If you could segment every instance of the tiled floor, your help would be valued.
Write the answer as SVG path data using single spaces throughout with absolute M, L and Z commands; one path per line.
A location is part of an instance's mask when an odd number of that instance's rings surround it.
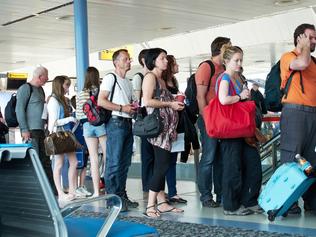
M 316 216 L 309 213 L 305 215 L 304 213 L 300 216 L 289 216 L 285 218 L 277 218 L 273 223 L 269 222 L 266 215 L 262 214 L 252 215 L 241 217 L 223 215 L 223 211 L 222 207 L 216 208 L 206 208 L 201 206 L 199 199 L 199 195 L 197 191 L 197 188 L 194 182 L 184 181 L 178 181 L 177 186 L 178 194 L 189 201 L 186 205 L 176 205 L 179 207 L 184 209 L 184 213 L 180 214 L 165 214 L 161 216 L 162 219 L 183 222 L 199 223 L 213 225 L 238 227 L 242 228 L 268 231 L 282 233 L 288 233 L 312 236 L 316 236 Z M 127 191 L 130 198 L 136 200 L 140 203 L 140 207 L 136 209 L 132 209 L 125 215 L 136 216 L 142 216 L 142 213 L 146 205 L 146 201 L 143 197 L 143 193 L 141 190 L 141 179 L 128 179 Z

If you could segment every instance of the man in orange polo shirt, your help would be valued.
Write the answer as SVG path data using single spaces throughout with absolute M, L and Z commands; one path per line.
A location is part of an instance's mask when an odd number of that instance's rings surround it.
M 294 161 L 296 154 L 300 154 L 304 157 L 314 166 L 316 165 L 316 62 L 312 57 L 310 52 L 314 52 L 316 43 L 316 35 L 315 26 L 310 24 L 302 24 L 297 27 L 294 33 L 294 42 L 295 48 L 293 51 L 285 53 L 281 58 L 280 65 L 282 82 L 280 87 L 284 87 L 292 71 L 299 71 L 294 74 L 288 93 L 287 97 L 282 100 L 283 106 L 280 125 L 281 125 L 281 163 Z M 303 196 L 305 210 L 311 210 L 316 211 L 316 183 L 310 187 L 310 188 Z M 300 214 L 301 210 L 296 202 L 288 213 L 294 214 Z
M 212 138 L 209 137 L 206 132 L 203 116 L 203 109 L 215 95 L 215 91 L 216 79 L 220 73 L 224 71 L 223 61 L 221 55 L 221 49 L 224 44 L 231 44 L 230 39 L 225 37 L 217 37 L 211 44 L 212 57 L 211 60 L 215 69 L 214 75 L 210 78 L 212 69 L 206 61 L 201 63 L 195 75 L 197 90 L 197 100 L 200 114 L 197 121 L 201 136 L 202 154 L 199 165 L 197 181 L 198 179 L 198 187 L 201 195 L 200 199 L 204 207 L 218 207 L 221 201 L 221 179 L 222 175 L 221 166 L 218 162 L 219 161 L 218 156 L 218 139 Z M 213 178 L 214 176 L 214 191 L 217 197 L 216 202 L 213 199 L 212 192 Z

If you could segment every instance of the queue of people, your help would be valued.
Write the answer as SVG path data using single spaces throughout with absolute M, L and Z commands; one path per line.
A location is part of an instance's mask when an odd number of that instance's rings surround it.
M 98 152 L 101 147 L 105 165 L 104 176 L 106 193 L 118 195 L 122 201 L 122 211 L 127 211 L 131 208 L 137 208 L 139 203 L 131 199 L 127 193 L 126 183 L 133 152 L 133 116 L 139 111 L 139 107 L 145 107 L 147 115 L 158 109 L 162 127 L 160 134 L 153 138 L 141 138 L 141 163 L 142 189 L 148 201 L 143 214 L 154 219 L 167 212 L 182 213 L 183 209 L 176 207 L 177 202 L 184 204 L 188 201 L 178 195 L 176 184 L 176 167 L 178 152 L 173 152 L 172 147 L 179 134 L 186 131 L 187 124 L 180 122 L 187 116 L 185 102 L 175 98 L 180 92 L 175 75 L 179 70 L 176 58 L 160 47 L 141 50 L 138 60 L 143 70 L 134 75 L 132 83 L 126 76 L 131 67 L 131 59 L 127 50 L 120 49 L 113 53 L 113 73 L 105 74 L 101 84 L 98 70 L 93 67 L 87 67 L 83 91 L 78 92 L 76 103 L 76 114 L 72 113 L 66 96 L 68 79 L 65 75 L 55 77 L 52 83 L 52 92 L 47 101 L 47 126 L 50 133 L 54 132 L 59 126 L 68 131 L 71 123 L 81 123 L 90 161 L 93 187 L 93 194 L 86 191 L 83 181 L 78 185 L 76 151 L 50 157 L 46 156 L 43 141 L 45 137 L 45 121 L 42 117 L 45 101 L 45 96 L 42 86 L 48 81 L 48 70 L 42 66 L 35 69 L 30 84 L 32 90 L 26 85 L 21 86 L 17 93 L 16 111 L 23 141 L 30 141 L 38 153 L 46 174 L 55 193 L 60 201 L 70 201 L 78 197 L 78 188 L 87 196 L 98 197 L 100 193 L 99 188 L 100 178 Z M 222 106 L 231 105 L 252 98 L 263 114 L 267 112 L 256 84 L 250 92 L 242 75 L 242 66 L 244 54 L 241 48 L 232 44 L 231 39 L 224 37 L 217 37 L 211 44 L 211 59 L 200 64 L 195 76 L 198 109 L 197 122 L 202 150 L 198 168 L 197 182 L 202 206 L 206 208 L 216 208 L 223 205 L 224 215 L 247 215 L 263 212 L 257 201 L 261 189 L 262 173 L 260 156 L 256 145 L 250 145 L 244 137 L 232 138 L 223 138 L 211 137 L 206 133 L 204 109 L 212 98 L 217 97 Z M 311 56 L 316 44 L 316 33 L 314 25 L 302 24 L 294 31 L 294 53 L 288 52 L 281 57 L 281 76 L 283 86 L 292 71 L 301 71 L 295 75 L 287 98 L 282 99 L 284 104 L 281 119 L 281 162 L 294 161 L 295 154 L 302 154 L 314 167 L 316 161 L 314 157 L 315 139 L 315 126 L 316 98 L 313 92 L 316 84 L 316 60 Z M 97 126 L 91 125 L 82 111 L 83 105 L 96 90 L 98 95 L 97 105 L 112 112 L 108 123 Z M 304 195 L 304 209 L 316 211 L 316 199 L 315 184 Z M 61 175 L 63 166 L 67 166 L 67 174 L 69 186 L 66 194 L 62 186 Z M 299 214 L 301 210 L 297 203 L 290 210 L 289 214 Z M 167 195 L 165 188 L 166 180 L 168 188 Z M 51 159 L 55 165 L 51 169 Z M 84 180 L 85 168 L 82 172 Z M 64 162 L 67 157 L 68 163 Z

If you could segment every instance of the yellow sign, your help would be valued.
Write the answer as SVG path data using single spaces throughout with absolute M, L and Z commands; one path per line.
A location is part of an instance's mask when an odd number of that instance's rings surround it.
M 103 50 L 99 52 L 99 60 L 107 60 L 112 61 L 112 57 L 114 52 L 120 49 L 124 49 L 128 50 L 129 54 L 131 58 L 133 57 L 134 49 L 132 45 L 125 45 L 125 46 L 114 48 Z
M 14 79 L 26 79 L 28 78 L 28 74 L 26 73 L 7 73 L 7 78 Z

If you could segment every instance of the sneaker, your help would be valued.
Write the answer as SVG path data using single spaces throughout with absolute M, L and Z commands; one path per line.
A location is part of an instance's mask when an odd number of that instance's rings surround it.
M 126 212 L 130 209 L 128 209 L 128 204 L 126 199 L 121 197 L 122 203 L 122 207 L 120 211 L 121 212 Z
M 249 209 L 253 211 L 255 215 L 256 214 L 260 214 L 264 213 L 264 210 L 258 205 L 254 205 L 256 206 L 248 207 L 246 208 Z
M 310 204 L 309 204 L 305 202 L 304 203 L 304 210 L 305 212 L 309 212 L 313 211 L 312 206 L 311 208 Z
M 298 205 L 297 203 L 294 203 L 292 207 L 288 210 L 288 214 L 298 215 L 301 214 L 302 210 L 301 209 Z
M 208 199 L 210 200 L 202 201 L 202 206 L 205 207 L 212 208 L 216 208 L 220 206 L 220 204 L 216 202 L 212 199 Z
M 221 196 L 217 195 L 216 196 L 216 201 L 215 202 L 219 205 L 221 205 L 222 201 L 222 200 Z
M 139 205 L 139 203 L 135 201 L 130 200 L 125 190 L 123 197 L 121 197 L 121 198 L 126 200 L 128 207 L 133 208 L 137 208 Z
M 79 188 L 78 187 L 75 191 L 75 194 L 76 198 L 85 198 L 86 196 L 86 194 L 82 192 L 83 191 Z
M 130 200 L 127 196 L 126 198 L 123 198 L 126 200 L 128 207 L 133 208 L 137 208 L 139 205 L 139 203 L 135 201 Z
M 234 211 L 232 211 L 224 210 L 224 215 L 229 215 L 244 216 L 252 214 L 254 214 L 254 211 L 251 210 L 242 206 L 241 207 Z
M 87 196 L 91 196 L 92 194 L 93 193 L 89 192 L 85 186 L 81 186 L 80 188 L 79 186 L 79 190 Z

